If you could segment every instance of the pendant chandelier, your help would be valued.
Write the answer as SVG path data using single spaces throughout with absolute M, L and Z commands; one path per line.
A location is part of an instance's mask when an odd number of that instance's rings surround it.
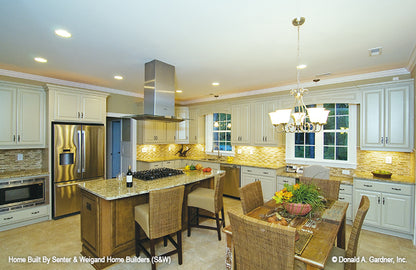
M 308 90 L 301 87 L 300 84 L 300 71 L 307 66 L 300 64 L 300 27 L 305 21 L 305 17 L 299 17 L 292 20 L 292 24 L 297 28 L 298 35 L 297 46 L 297 88 L 290 91 L 290 95 L 294 96 L 295 100 L 293 107 L 290 109 L 283 109 L 268 113 L 272 123 L 279 132 L 294 133 L 315 133 L 321 131 L 324 124 L 326 124 L 329 111 L 324 108 L 306 108 L 303 100 L 303 96 Z

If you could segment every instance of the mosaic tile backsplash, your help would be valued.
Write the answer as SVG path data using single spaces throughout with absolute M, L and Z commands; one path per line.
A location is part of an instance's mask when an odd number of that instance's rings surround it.
M 349 170 L 351 177 L 356 170 L 370 172 L 376 170 L 385 170 L 390 171 L 396 175 L 405 175 L 414 177 L 415 173 L 415 153 L 371 151 L 364 151 L 357 149 L 357 169 L 349 169 L 330 167 L 330 174 L 333 176 L 347 176 L 342 174 L 342 170 Z M 278 166 L 285 166 L 285 147 L 266 147 L 244 146 L 235 146 L 235 156 L 233 160 L 250 163 L 258 163 L 275 164 Z M 176 154 L 182 145 L 169 144 L 171 145 L 137 145 L 137 159 L 160 159 L 178 157 L 178 154 Z M 204 145 L 200 144 L 184 145 L 184 149 L 190 148 L 186 156 L 196 159 L 208 157 L 205 151 Z M 386 164 L 385 160 L 387 156 L 392 157 L 392 164 Z M 290 164 L 292 165 L 305 166 L 300 164 Z
M 47 149 L 14 149 L 12 150 L 0 150 L 0 173 L 11 172 L 21 170 L 27 170 L 46 169 L 48 165 L 47 159 L 48 153 Z M 23 160 L 18 161 L 17 159 L 18 154 L 23 154 Z

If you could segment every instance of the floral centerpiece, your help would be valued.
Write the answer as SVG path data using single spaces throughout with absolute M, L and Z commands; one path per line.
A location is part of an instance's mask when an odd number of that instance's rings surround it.
M 299 184 L 291 185 L 285 184 L 283 189 L 275 193 L 273 197 L 277 204 L 283 204 L 287 212 L 294 215 L 305 215 L 312 210 L 318 210 L 322 209 L 324 205 L 317 187 L 315 185 Z

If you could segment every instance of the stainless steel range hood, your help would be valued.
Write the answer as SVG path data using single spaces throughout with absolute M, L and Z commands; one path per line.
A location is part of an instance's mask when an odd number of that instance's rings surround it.
M 175 117 L 175 106 L 174 102 L 175 96 L 175 67 L 166 63 L 156 60 L 154 60 L 145 64 L 145 73 L 144 96 L 144 114 L 131 116 L 131 118 L 138 120 L 155 120 L 169 122 L 179 122 L 184 120 Z

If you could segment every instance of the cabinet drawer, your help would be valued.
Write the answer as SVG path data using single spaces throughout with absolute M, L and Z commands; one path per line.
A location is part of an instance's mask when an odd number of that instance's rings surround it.
M 383 189 L 379 191 L 390 193 L 403 195 L 407 195 L 411 196 L 413 193 L 413 186 L 411 185 L 400 184 L 392 183 L 382 183 L 383 185 L 382 184 Z
M 247 174 L 254 174 L 259 176 L 270 177 L 275 177 L 276 175 L 276 171 L 272 169 L 268 169 L 251 167 L 242 167 L 242 173 Z
M 351 185 L 342 184 L 340 185 L 339 194 L 352 194 L 353 188 L 353 186 Z
M 338 199 L 339 201 L 348 202 L 351 206 L 352 202 L 352 195 L 348 194 L 339 194 L 339 197 Z
M 296 179 L 295 178 L 287 177 L 277 176 L 277 183 L 281 185 L 287 184 L 292 185 L 294 185 L 296 183 Z
M 383 183 L 374 181 L 370 181 L 362 180 L 356 179 L 358 180 L 354 180 L 354 185 L 356 189 L 359 189 L 373 191 L 382 191 L 384 188 Z
M 20 221 L 33 219 L 44 216 L 48 215 L 48 210 L 47 206 L 43 206 L 41 207 L 37 207 L 20 211 L 17 211 L 9 213 L 1 214 L 0 217 L 0 225 L 3 225 L 15 223 Z

